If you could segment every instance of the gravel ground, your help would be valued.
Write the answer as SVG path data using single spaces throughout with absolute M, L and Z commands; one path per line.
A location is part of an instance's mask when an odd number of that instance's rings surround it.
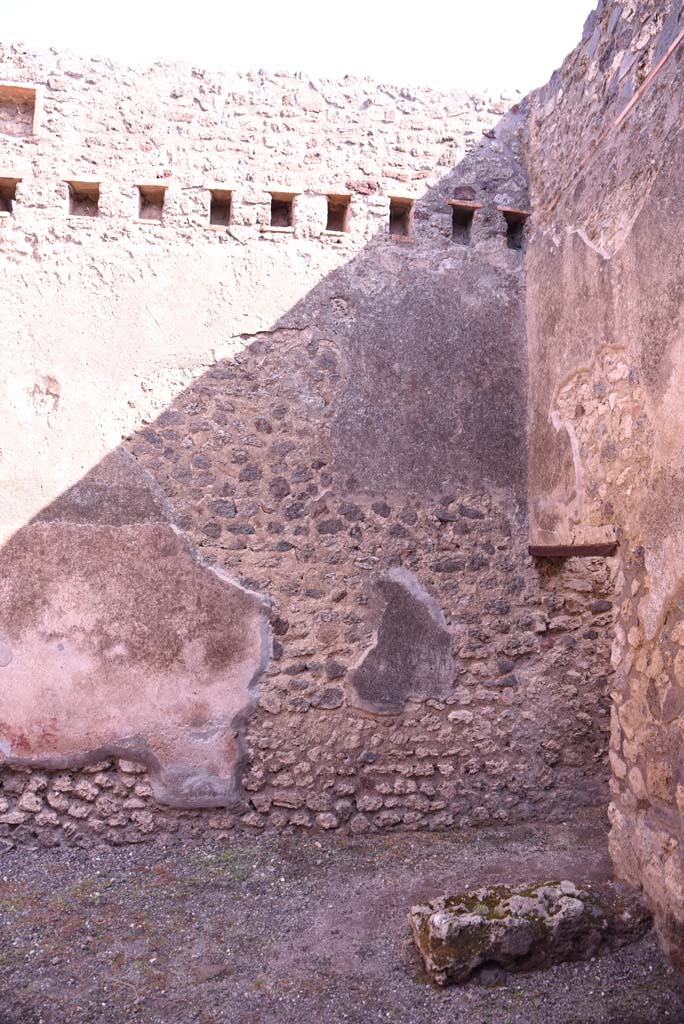
M 651 935 L 613 956 L 516 977 L 497 987 L 465 986 L 440 991 L 427 980 L 410 940 L 405 914 L 411 904 L 463 886 L 569 878 L 577 882 L 605 879 L 610 873 L 603 816 L 586 815 L 581 824 L 494 829 L 436 835 L 400 834 L 352 839 L 313 835 L 234 836 L 228 841 L 81 850 L 7 850 L 0 858 L 0 1024 L 78 1024 L 138 1021 L 148 1024 L 370 1024 L 389 1021 L 398 1024 L 658 1024 L 684 1021 L 684 1008 L 677 982 Z

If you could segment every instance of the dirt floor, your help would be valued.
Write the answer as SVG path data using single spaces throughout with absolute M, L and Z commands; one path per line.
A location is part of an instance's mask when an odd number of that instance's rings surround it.
M 519 1024 L 649 1024 L 684 1021 L 684 1007 L 676 980 L 651 936 L 613 956 L 524 976 L 516 975 L 494 988 L 471 985 L 441 991 L 428 981 L 409 939 L 406 914 L 410 905 L 442 892 L 489 883 L 569 878 L 578 882 L 610 876 L 603 816 L 587 816 L 581 824 L 484 830 L 444 835 L 399 834 L 351 840 L 325 836 L 235 836 L 220 845 L 206 841 L 164 847 L 158 843 L 96 851 L 7 849 L 0 858 L 0 1024 L 78 1024 L 138 1021 L 148 1024 L 373 1024 Z

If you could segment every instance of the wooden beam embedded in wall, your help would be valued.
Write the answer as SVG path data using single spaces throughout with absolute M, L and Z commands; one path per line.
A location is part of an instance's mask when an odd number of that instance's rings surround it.
M 614 555 L 618 545 L 617 541 L 609 541 L 604 543 L 564 545 L 560 544 L 532 544 L 528 546 L 529 554 L 534 557 L 547 558 L 605 557 Z

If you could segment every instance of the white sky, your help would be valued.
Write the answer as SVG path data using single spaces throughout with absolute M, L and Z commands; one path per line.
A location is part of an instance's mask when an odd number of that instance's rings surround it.
M 544 83 L 580 39 L 583 23 L 597 0 L 453 0 L 449 5 L 433 0 L 409 3 L 403 0 L 349 0 L 334 4 L 329 0 L 201 0 L 115 0 L 93 4 L 93 0 L 0 0 L 0 31 L 4 42 L 25 41 L 29 46 L 67 48 L 85 55 L 107 55 L 129 63 L 150 63 L 160 59 L 184 60 L 208 68 L 304 71 L 317 76 L 335 78 L 348 74 L 371 77 L 389 83 L 430 85 L 446 88 L 488 89 L 518 88 L 525 92 Z

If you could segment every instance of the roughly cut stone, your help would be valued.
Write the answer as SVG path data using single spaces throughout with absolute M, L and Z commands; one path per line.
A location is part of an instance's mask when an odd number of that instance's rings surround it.
M 430 976 L 439 985 L 463 983 L 481 969 L 500 967 L 512 973 L 548 967 L 561 962 L 583 960 L 609 952 L 639 939 L 651 926 L 650 915 L 634 891 L 619 883 L 608 883 L 580 888 L 570 881 L 561 881 L 515 887 L 497 886 L 464 892 L 451 897 L 441 897 L 410 909 L 409 920 L 414 938 Z

